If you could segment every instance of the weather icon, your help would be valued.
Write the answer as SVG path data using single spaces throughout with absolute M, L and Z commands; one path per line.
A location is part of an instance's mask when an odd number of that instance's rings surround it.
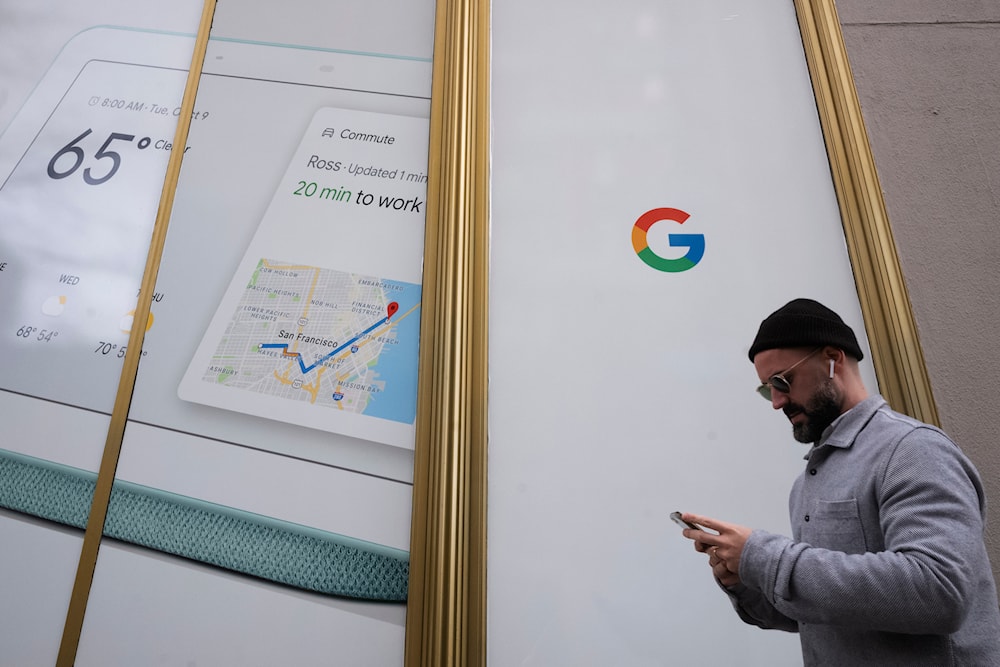
M 56 317 L 62 315 L 67 300 L 65 296 L 51 296 L 44 301 L 41 307 L 42 313 L 48 316 Z
M 119 327 L 122 333 L 130 333 L 134 322 L 135 309 L 128 312 L 119 322 Z M 146 332 L 153 326 L 154 316 L 151 311 L 148 315 L 148 319 L 146 325 Z

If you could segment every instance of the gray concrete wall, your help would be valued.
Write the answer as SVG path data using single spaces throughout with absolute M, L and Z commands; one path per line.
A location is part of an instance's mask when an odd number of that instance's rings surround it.
M 1000 582 L 1000 345 L 1000 57 L 1000 3 L 995 0 L 884 0 L 838 0 L 838 10 L 870 140 L 943 427 L 975 462 L 984 479 L 991 508 L 987 536 L 994 571 Z

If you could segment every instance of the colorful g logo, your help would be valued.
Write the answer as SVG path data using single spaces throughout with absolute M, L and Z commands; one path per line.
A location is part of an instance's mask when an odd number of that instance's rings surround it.
M 692 268 L 703 258 L 705 247 L 705 239 L 703 234 L 668 234 L 670 247 L 688 248 L 687 253 L 682 257 L 675 259 L 669 259 L 659 256 L 650 249 L 647 242 L 647 233 L 650 227 L 657 222 L 667 220 L 682 224 L 691 216 L 687 212 L 672 208 L 657 208 L 644 213 L 636 222 L 632 231 L 632 241 L 633 247 L 639 258 L 652 268 L 666 272 L 682 272 Z

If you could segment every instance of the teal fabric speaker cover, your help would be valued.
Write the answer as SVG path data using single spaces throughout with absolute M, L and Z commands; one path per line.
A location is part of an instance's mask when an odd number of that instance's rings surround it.
M 383 601 L 405 601 L 408 581 L 408 554 L 404 551 L 119 480 L 113 486 L 104 532 L 108 537 L 310 591 L 353 598 Z M 96 474 L 0 449 L 0 503 L 2 507 L 82 529 L 86 524 L 96 484 Z

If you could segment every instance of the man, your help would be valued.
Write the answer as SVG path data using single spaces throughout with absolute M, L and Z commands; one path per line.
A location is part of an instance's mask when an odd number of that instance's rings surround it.
M 891 410 L 881 396 L 867 394 L 857 366 L 863 355 L 854 333 L 836 313 L 815 301 L 797 298 L 763 320 L 748 354 L 762 383 L 757 390 L 790 420 L 795 439 L 812 444 L 805 469 L 794 483 L 789 499 L 793 539 L 688 513 L 682 517 L 709 530 L 685 529 L 698 551 L 708 553 L 711 569 L 745 623 L 799 633 L 805 665 L 1000 665 L 1000 607 L 984 542 L 985 500 L 978 472 L 952 441 L 938 429 Z

